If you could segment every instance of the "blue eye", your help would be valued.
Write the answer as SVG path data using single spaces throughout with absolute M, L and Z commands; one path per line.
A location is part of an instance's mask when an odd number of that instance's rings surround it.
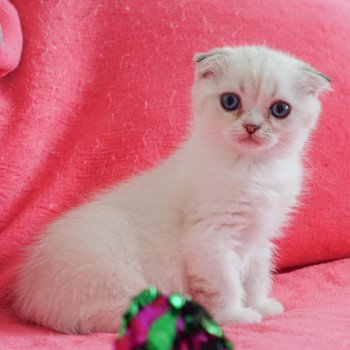
M 238 96 L 232 93 L 226 93 L 221 96 L 221 104 L 222 108 L 228 111 L 233 111 L 240 107 L 240 100 Z
M 270 112 L 274 117 L 279 118 L 283 118 L 287 117 L 290 112 L 291 108 L 290 107 L 286 102 L 281 101 L 276 103 L 275 103 L 270 106 Z

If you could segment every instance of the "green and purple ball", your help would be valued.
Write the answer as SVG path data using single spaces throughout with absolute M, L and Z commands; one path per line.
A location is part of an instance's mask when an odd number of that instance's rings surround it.
M 232 350 L 233 346 L 230 341 L 226 339 L 221 328 L 212 318 L 204 308 L 189 297 L 176 293 L 169 296 L 162 295 L 155 287 L 150 287 L 132 299 L 130 305 L 123 318 L 116 344 L 116 350 Z

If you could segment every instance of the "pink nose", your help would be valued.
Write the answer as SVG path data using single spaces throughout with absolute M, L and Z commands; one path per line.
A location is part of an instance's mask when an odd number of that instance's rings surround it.
M 259 129 L 260 129 L 260 126 L 252 124 L 244 124 L 245 129 L 246 129 L 248 134 L 250 134 L 250 135 L 254 133 Z

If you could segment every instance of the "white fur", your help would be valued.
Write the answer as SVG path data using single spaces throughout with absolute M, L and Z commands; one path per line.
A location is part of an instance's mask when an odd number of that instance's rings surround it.
M 167 293 L 175 291 L 190 293 L 207 307 L 220 323 L 236 321 L 256 322 L 261 320 L 262 316 L 280 313 L 284 307 L 270 296 L 273 245 L 271 239 L 278 236 L 291 208 L 296 205 L 302 182 L 302 151 L 306 140 L 317 120 L 320 108 L 317 97 L 320 91 L 328 87 L 327 80 L 305 63 L 284 54 L 262 47 L 219 48 L 198 57 L 193 94 L 193 121 L 189 138 L 171 157 L 156 168 L 135 177 L 110 189 L 90 202 L 70 211 L 47 228 L 29 248 L 26 259 L 19 272 L 14 291 L 14 310 L 22 318 L 68 333 L 85 333 L 97 331 L 115 332 L 130 297 L 149 285 L 154 284 Z M 242 108 L 239 113 L 224 111 L 220 105 L 220 95 L 225 92 L 235 92 L 241 96 Z M 286 119 L 278 120 L 268 113 L 270 104 L 281 99 L 292 105 L 292 113 Z M 261 145 L 239 141 L 245 133 L 243 122 L 262 124 L 257 133 Z

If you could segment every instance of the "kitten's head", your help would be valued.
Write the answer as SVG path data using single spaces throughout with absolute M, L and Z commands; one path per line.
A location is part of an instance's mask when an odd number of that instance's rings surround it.
M 323 90 L 330 89 L 330 79 L 307 64 L 288 55 L 260 46 L 245 46 L 233 48 L 227 47 L 196 55 L 196 65 L 195 80 L 193 88 L 194 132 L 227 147 L 237 154 L 250 156 L 275 155 L 279 156 L 285 152 L 299 152 L 302 148 L 307 137 L 317 121 L 320 110 L 319 95 Z

